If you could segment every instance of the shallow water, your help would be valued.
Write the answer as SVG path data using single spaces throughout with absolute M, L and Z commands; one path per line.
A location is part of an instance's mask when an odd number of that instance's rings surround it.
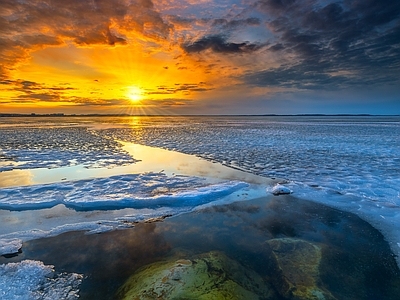
M 282 238 L 294 238 L 314 243 L 322 248 L 322 258 L 319 271 L 322 286 L 338 299 L 397 299 L 400 292 L 400 274 L 395 260 L 381 234 L 357 216 L 289 196 L 271 197 L 207 208 L 201 211 L 169 218 L 162 222 L 137 224 L 135 228 L 93 235 L 85 235 L 81 232 L 69 232 L 56 237 L 36 240 L 24 243 L 23 252 L 18 256 L 10 259 L 0 258 L 0 263 L 30 259 L 39 260 L 55 266 L 56 270 L 81 273 L 85 276 L 81 289 L 81 299 L 114 299 L 117 290 L 130 275 L 141 267 L 174 255 L 180 258 L 186 258 L 196 254 L 217 250 L 223 252 L 232 259 L 256 271 L 267 282 L 275 275 L 270 273 L 271 265 L 265 241 Z M 275 299 L 285 299 L 278 295 Z
M 121 150 L 127 152 L 136 162 L 120 166 L 111 165 L 107 167 L 89 167 L 85 165 L 65 166 L 59 166 L 51 168 L 44 168 L 16 169 L 0 172 L 0 188 L 24 186 L 53 183 L 67 181 L 73 181 L 91 178 L 99 178 L 125 174 L 139 174 L 149 172 L 161 172 L 170 176 L 175 174 L 206 177 L 210 179 L 227 179 L 232 180 L 239 179 L 247 182 L 264 184 L 272 181 L 268 178 L 258 176 L 238 170 L 237 170 L 190 155 L 174 151 L 132 143 L 119 141 L 121 145 Z
M 121 142 L 123 150 L 137 160 L 137 163 L 109 168 L 88 168 L 83 165 L 66 167 L 13 170 L 0 172 L 0 221 L 3 225 L 0 229 L 0 238 L 19 238 L 24 241 L 54 235 L 73 230 L 89 230 L 97 232 L 129 227 L 131 222 L 166 215 L 170 215 L 190 211 L 201 205 L 218 201 L 232 202 L 237 200 L 240 195 L 248 199 L 267 195 L 266 187 L 274 182 L 270 179 L 237 170 L 193 156 L 173 151 L 124 142 Z

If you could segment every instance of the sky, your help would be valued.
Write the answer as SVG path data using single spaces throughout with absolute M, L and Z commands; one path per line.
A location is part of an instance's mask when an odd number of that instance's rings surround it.
M 45 0 L 0 0 L 0 113 L 131 114 L 156 115 L 163 114 L 299 114 L 312 113 L 339 114 L 400 114 L 400 0 L 344 0 L 340 1 L 320 0 L 177 0 Z

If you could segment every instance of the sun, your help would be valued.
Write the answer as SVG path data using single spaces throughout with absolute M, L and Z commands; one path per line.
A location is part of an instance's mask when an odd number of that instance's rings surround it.
M 127 90 L 126 95 L 128 99 L 132 102 L 138 102 L 143 99 L 143 95 L 144 93 L 142 89 L 136 86 L 131 86 L 127 88 Z

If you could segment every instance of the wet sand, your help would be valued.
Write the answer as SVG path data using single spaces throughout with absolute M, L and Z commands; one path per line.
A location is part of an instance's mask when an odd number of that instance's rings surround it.
M 289 299 L 282 294 L 276 274 L 276 262 L 271 261 L 271 249 L 269 240 L 302 240 L 317 246 L 321 251 L 321 260 L 318 266 L 319 285 L 329 292 L 337 299 L 397 299 L 400 294 L 400 273 L 394 257 L 381 233 L 355 215 L 287 195 L 288 196 L 273 196 L 219 206 L 214 206 L 195 212 L 164 219 L 162 222 L 139 223 L 130 229 L 115 231 L 92 235 L 87 235 L 82 232 L 70 232 L 55 237 L 30 241 L 23 244 L 22 253 L 12 258 L 0 257 L 0 263 L 14 262 L 26 259 L 40 260 L 47 264 L 54 265 L 57 272 L 74 272 L 83 274 L 85 278 L 81 287 L 81 299 L 117 299 L 116 294 L 119 288 L 135 271 L 144 266 L 171 257 L 185 258 L 211 251 L 221 251 L 230 258 L 257 272 L 266 282 L 270 282 L 276 291 L 276 299 Z

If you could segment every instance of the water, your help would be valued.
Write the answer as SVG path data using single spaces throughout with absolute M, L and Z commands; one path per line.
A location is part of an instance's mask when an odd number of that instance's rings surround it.
M 270 251 L 266 242 L 273 239 L 289 238 L 313 243 L 322 249 L 322 254 L 318 276 L 321 282 L 319 287 L 329 290 L 338 299 L 397 299 L 400 292 L 400 275 L 394 258 L 387 243 L 379 232 L 355 215 L 289 196 L 278 196 L 244 201 L 222 206 L 215 205 L 195 213 L 184 214 L 155 223 L 138 223 L 135 228 L 118 231 L 105 232 L 100 235 L 86 235 L 81 232 L 70 232 L 50 238 L 33 240 L 25 243 L 23 252 L 17 257 L 6 259 L 0 259 L 0 263 L 30 259 L 43 261 L 47 265 L 54 265 L 56 269 L 64 272 L 86 274 L 81 286 L 80 299 L 116 299 L 115 295 L 120 287 L 132 273 L 151 263 L 173 259 L 191 259 L 197 255 L 211 251 L 219 251 L 224 253 L 231 259 L 254 270 L 264 278 L 277 278 L 279 273 L 271 263 Z M 276 295 L 273 299 L 287 299 Z
M 54 264 L 57 272 L 92 274 L 98 259 L 87 258 L 75 264 L 57 260 L 52 241 L 66 245 L 71 253 L 76 237 L 74 230 L 85 230 L 104 233 L 98 236 L 87 236 L 85 244 L 90 250 L 107 240 L 107 236 L 114 235 L 117 239 L 104 244 L 119 253 L 124 250 L 124 239 L 133 234 L 141 240 L 150 233 L 138 230 L 137 221 L 192 212 L 167 221 L 155 227 L 168 242 L 168 247 L 133 260 L 122 277 L 111 279 L 105 293 L 111 296 L 142 259 L 141 265 L 166 257 L 179 247 L 193 254 L 218 249 L 263 274 L 257 267 L 257 261 L 266 260 L 258 255 L 254 262 L 244 259 L 255 254 L 255 249 L 243 248 L 243 244 L 255 244 L 272 238 L 295 237 L 337 249 L 341 255 L 329 253 L 322 278 L 325 286 L 341 299 L 352 299 L 345 294 L 356 287 L 358 299 L 390 299 L 397 292 L 385 285 L 388 295 L 382 295 L 382 281 L 377 279 L 374 284 L 358 281 L 340 292 L 340 272 L 350 272 L 344 265 L 339 271 L 328 271 L 345 257 L 353 269 L 362 269 L 362 273 L 351 273 L 364 278 L 375 268 L 393 285 L 397 275 L 393 257 L 386 246 L 385 238 L 394 254 L 400 254 L 400 234 L 397 229 L 400 224 L 400 117 L 313 117 L 299 116 L 295 117 L 124 117 L 0 118 L 0 217 L 3 225 L 0 230 L 0 249 L 18 248 L 23 240 L 23 253 L 3 261 L 18 261 L 27 258 Z M 260 228 L 241 232 L 219 222 L 231 214 L 223 208 L 217 210 L 218 205 L 243 200 L 250 200 L 269 195 L 277 181 L 292 189 L 294 197 L 290 205 L 273 201 L 282 197 L 269 196 L 269 206 L 256 219 L 237 217 L 231 224 L 242 223 L 249 228 Z M 315 204 L 313 218 L 305 218 L 307 213 L 293 215 L 298 208 L 311 206 L 306 199 L 333 207 L 356 215 L 369 222 L 382 233 L 383 237 L 369 229 L 369 225 L 335 210 L 330 211 L 331 221 L 323 221 L 324 208 Z M 196 222 L 213 224 L 205 242 L 196 243 L 197 234 L 207 229 L 198 227 Z M 91 295 L 99 286 L 95 279 L 82 282 L 82 295 Z M 203 208 L 214 209 L 209 218 L 197 220 L 198 216 L 206 216 L 195 212 Z M 352 253 L 358 242 L 360 246 L 358 252 L 370 245 L 380 244 L 359 255 Z M 292 218 L 303 219 L 308 225 L 291 226 Z M 271 209 L 281 206 L 282 216 L 271 215 Z M 176 224 L 188 230 L 184 241 Z M 388 258 L 387 262 L 368 263 L 380 256 Z M 122 263 L 115 257 L 102 267 Z M 35 265 L 36 273 L 47 267 Z M 95 247 L 89 243 L 91 239 L 99 240 Z M 339 250 L 339 244 L 346 244 L 346 250 Z M 360 292 L 368 286 L 372 286 L 365 294 Z M 47 245 L 46 256 L 40 257 Z M 167 149 L 171 151 L 147 147 L 143 145 Z M 228 236 L 244 238 L 231 240 Z M 29 250 L 30 245 L 36 245 L 34 250 Z M 250 203 L 245 210 L 252 211 Z M 126 230 L 104 232 L 122 228 Z

